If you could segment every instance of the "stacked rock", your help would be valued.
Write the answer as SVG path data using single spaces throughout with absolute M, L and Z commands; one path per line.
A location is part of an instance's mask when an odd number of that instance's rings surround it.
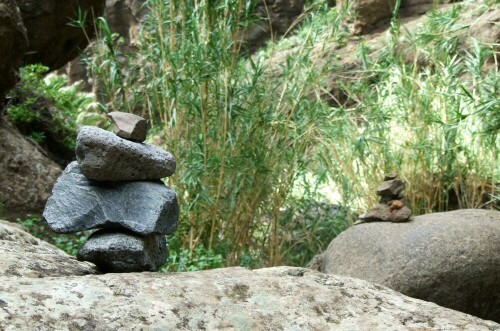
M 403 192 L 405 187 L 404 183 L 399 179 L 397 179 L 397 173 L 391 173 L 384 176 L 384 181 L 377 189 L 376 194 L 381 196 L 379 203 L 364 214 L 359 217 L 362 221 L 379 221 L 402 222 L 409 221 L 412 213 L 408 200 L 405 197 Z
M 175 172 L 176 164 L 175 158 L 169 153 L 157 147 L 143 143 L 147 132 L 147 121 L 136 115 L 118 112 L 108 114 L 115 124 L 114 133 L 95 127 L 85 126 L 80 129 L 77 137 L 76 150 L 77 161 L 70 163 L 58 179 L 47 202 L 43 215 L 50 228 L 57 233 L 71 233 L 92 229 L 99 229 L 90 236 L 77 255 L 77 259 L 94 263 L 102 272 L 122 272 L 155 271 L 165 263 L 168 255 L 165 236 L 173 233 L 177 227 L 179 209 L 175 192 L 165 185 L 159 178 L 171 176 Z

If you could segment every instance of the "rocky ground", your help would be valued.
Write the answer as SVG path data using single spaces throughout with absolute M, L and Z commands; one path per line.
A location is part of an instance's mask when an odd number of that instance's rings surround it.
M 283 267 L 249 270 L 242 268 L 228 268 L 186 273 L 138 273 L 97 275 L 90 264 L 76 261 L 59 250 L 34 238 L 16 226 L 5 222 L 0 223 L 0 330 L 38 329 L 116 330 L 121 329 L 136 330 L 147 329 L 180 330 L 196 329 L 207 330 L 500 330 L 499 324 L 406 296 L 382 286 L 345 276 L 329 275 L 303 268 Z

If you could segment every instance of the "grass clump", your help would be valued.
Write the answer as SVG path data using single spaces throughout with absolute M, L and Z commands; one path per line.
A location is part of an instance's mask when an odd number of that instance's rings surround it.
M 498 66 L 487 67 L 498 56 L 492 45 L 475 43 L 473 48 L 463 48 L 466 38 L 457 22 L 463 10 L 458 5 L 447 11 L 432 10 L 419 30 L 406 32 L 402 23 L 394 19 L 387 39 L 360 43 L 354 57 L 342 48 L 352 46 L 353 41 L 342 24 L 344 14 L 328 7 L 322 2 L 313 2 L 294 37 L 276 45 L 272 44 L 254 56 L 242 56 L 237 32 L 252 21 L 253 1 L 231 0 L 201 1 L 149 0 L 151 11 L 144 25 L 137 51 L 134 57 L 119 47 L 119 41 L 104 26 L 96 58 L 91 64 L 93 79 L 100 82 L 103 100 L 111 110 L 126 110 L 148 116 L 153 126 L 150 139 L 173 153 L 179 162 L 177 173 L 167 181 L 177 192 L 181 208 L 180 227 L 175 235 L 174 252 L 170 270 L 186 270 L 229 265 L 261 266 L 285 264 L 302 265 L 349 224 L 352 213 L 361 213 L 375 203 L 374 191 L 385 172 L 397 171 L 408 184 L 407 193 L 416 214 L 460 208 L 497 206 L 499 174 L 498 157 Z M 332 208 L 320 203 L 319 186 L 328 184 L 342 206 L 330 215 L 324 211 Z
M 350 122 L 340 145 L 348 148 L 349 152 L 333 147 L 341 159 L 353 162 L 335 170 L 336 179 L 347 181 L 346 170 L 353 169 L 347 177 L 356 179 L 348 181 L 353 185 L 348 191 L 364 192 L 363 185 L 373 191 L 384 172 L 397 171 L 408 184 L 407 195 L 410 199 L 415 213 L 420 214 L 462 208 L 480 208 L 498 205 L 498 181 L 500 174 L 498 159 L 498 129 L 491 125 L 500 119 L 498 104 L 498 66 L 487 65 L 488 61 L 496 63 L 497 54 L 491 46 L 468 40 L 460 33 L 463 29 L 458 20 L 461 7 L 453 7 L 449 10 L 430 12 L 422 27 L 413 32 L 396 29 L 379 53 L 366 54 L 365 49 L 359 47 L 359 58 L 364 59 L 361 76 L 366 78 L 344 84 L 343 91 L 353 103 L 348 109 L 354 117 L 359 116 L 361 124 Z M 472 43 L 472 49 L 467 49 L 463 46 L 466 41 Z M 367 205 L 367 200 L 361 198 L 360 205 Z

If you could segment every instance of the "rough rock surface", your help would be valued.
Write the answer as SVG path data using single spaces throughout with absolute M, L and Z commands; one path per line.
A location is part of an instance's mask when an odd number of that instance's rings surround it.
M 18 217 L 24 217 L 29 213 L 41 213 L 48 198 L 49 198 L 52 187 L 61 172 L 60 167 L 44 155 L 41 149 L 37 148 L 37 145 L 28 141 L 25 137 L 20 134 L 17 129 L 0 116 L 0 212 L 9 219 L 15 219 Z
M 137 115 L 129 113 L 121 112 L 109 112 L 108 115 L 114 123 L 114 127 L 113 132 L 122 138 L 138 142 L 144 142 L 146 138 L 148 128 L 148 124 L 147 120 Z
M 48 200 L 43 215 L 51 229 L 56 232 L 65 233 L 71 233 L 96 228 L 125 229 L 142 235 L 157 234 L 170 234 L 177 228 L 178 206 L 175 192 L 160 181 L 118 182 L 103 182 L 89 181 L 80 171 L 76 161 L 69 164 L 57 181 L 52 192 L 53 194 Z
M 302 14 L 304 7 L 304 0 L 285 0 L 269 1 L 259 0 L 255 10 L 256 16 L 263 19 L 262 20 L 253 24 L 246 30 L 240 32 L 239 38 L 242 42 L 245 49 L 252 53 L 262 47 L 269 40 L 285 34 L 291 27 L 294 21 Z
M 33 237 L 22 229 L 19 225 L 0 220 L 0 278 L 5 277 L 29 277 L 33 278 L 46 277 L 76 276 L 96 273 L 96 269 L 94 265 L 86 262 L 79 262 L 73 257 L 68 255 L 61 250 L 43 241 Z M 0 308 L 3 304 L 0 300 Z
M 0 78 L 0 104 L 7 90 L 14 86 L 17 80 L 16 70 L 20 65 L 28 42 L 24 25 L 23 25 L 19 10 L 14 0 L 0 0 Z
M 472 16 L 465 20 L 464 24 L 471 24 L 470 32 L 469 33 L 471 37 L 483 43 L 491 44 L 492 47 L 498 51 L 500 42 L 500 6 L 497 5 L 496 8 L 488 12 L 483 13 L 479 18 Z M 469 48 L 472 48 L 472 42 L 469 42 Z
M 147 6 L 144 5 L 147 0 L 106 0 L 105 16 L 112 32 L 117 33 L 124 38 L 126 43 L 129 44 L 137 42 L 137 32 L 139 29 L 140 22 L 149 11 Z
M 175 158 L 169 153 L 156 146 L 129 141 L 119 137 L 111 132 L 95 127 L 85 126 L 80 129 L 78 134 L 76 146 L 76 157 L 82 173 L 89 179 L 104 181 L 119 181 L 142 180 L 158 179 L 170 176 L 175 172 L 176 164 Z
M 8 331 L 21 329 L 36 330 L 40 329 L 117 330 L 285 330 L 500 330 L 499 324 L 407 297 L 384 287 L 348 277 L 321 274 L 304 268 L 279 267 L 252 271 L 241 268 L 229 268 L 195 272 L 162 274 L 158 273 L 140 273 L 93 275 L 77 277 L 29 279 L 0 278 L 0 329 Z
M 500 321 L 500 212 L 484 210 L 460 210 L 456 211 L 418 216 L 411 222 L 395 224 L 391 223 L 365 223 L 349 228 L 333 240 L 325 252 L 322 271 L 326 273 L 355 277 L 384 285 L 404 294 L 487 319 Z
M 105 5 L 105 0 L 67 0 L 63 1 L 53 0 L 16 0 L 20 10 L 24 24 L 26 28 L 29 42 L 29 47 L 24 60 L 25 63 L 41 63 L 47 66 L 52 70 L 58 69 L 69 61 L 78 56 L 79 52 L 85 48 L 89 41 L 86 36 L 92 37 L 95 30 L 94 23 L 94 19 L 102 15 Z M 85 31 L 80 27 L 70 24 L 76 20 L 79 12 L 85 15 L 84 27 Z
M 92 234 L 80 250 L 77 255 L 78 260 L 92 262 L 103 272 L 117 272 L 156 271 L 167 261 L 167 250 L 165 237 L 161 235 L 154 235 L 142 237 L 131 233 L 127 233 L 109 232 L 109 230 L 98 230 Z
M 391 206 L 384 204 L 379 203 L 372 208 L 364 214 L 360 216 L 361 220 L 368 222 L 377 221 L 400 222 L 405 222 L 409 220 L 412 213 L 411 209 L 406 206 L 402 206 L 401 208 L 397 209 L 391 210 Z M 394 201 L 400 201 L 399 199 Z
M 385 180 L 384 178 L 385 181 L 380 184 L 376 191 L 376 194 L 380 196 L 386 196 L 388 195 L 397 196 L 403 191 L 405 187 L 403 182 L 401 180 L 397 179 Z
M 338 0 L 336 3 L 338 10 L 346 9 L 349 5 L 349 10 L 355 13 L 356 17 L 352 25 L 352 32 L 356 34 L 369 32 L 375 28 L 376 23 L 390 18 L 392 14 L 392 9 L 397 1 L 393 0 L 389 1 L 385 0 Z

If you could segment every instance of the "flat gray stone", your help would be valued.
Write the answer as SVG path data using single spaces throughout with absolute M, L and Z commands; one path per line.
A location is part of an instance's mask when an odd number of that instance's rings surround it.
M 120 182 L 107 182 L 89 181 L 80 171 L 76 161 L 69 164 L 57 181 L 52 191 L 52 195 L 47 202 L 43 215 L 49 226 L 53 231 L 61 233 L 69 233 L 98 228 L 104 228 L 125 229 L 142 235 L 157 234 L 170 234 L 177 228 L 178 208 L 176 193 L 160 181 Z
M 113 132 L 120 137 L 129 140 L 140 142 L 144 142 L 146 138 L 148 128 L 148 124 L 147 120 L 137 115 L 129 113 L 121 112 L 111 112 L 107 114 L 111 119 L 114 124 Z
M 130 141 L 119 137 L 111 132 L 95 127 L 89 126 L 85 126 L 80 129 L 78 134 L 76 146 L 76 157 L 82 173 L 89 179 L 103 181 L 121 181 L 144 180 L 158 179 L 170 176 L 175 172 L 176 166 L 176 161 L 172 154 L 156 146 Z
M 397 179 L 393 179 L 393 180 L 384 181 L 377 189 L 376 194 L 380 196 L 386 196 L 397 197 L 404 189 L 404 184 L 401 180 Z
M 113 230 L 98 230 L 92 234 L 84 245 L 80 250 L 77 255 L 78 260 L 92 262 L 103 272 L 128 272 L 157 271 L 166 261 L 168 256 L 165 236 L 161 235 L 140 236 L 132 233 L 118 232 L 113 232 Z
M 394 173 L 389 173 L 384 176 L 384 181 L 393 180 L 397 178 L 397 173 L 396 173 L 392 172 Z
M 367 222 L 387 221 L 388 222 L 404 222 L 409 220 L 411 216 L 412 212 L 410 208 L 404 205 L 400 208 L 396 209 L 391 209 L 389 205 L 385 204 L 377 204 L 372 208 L 364 214 L 360 216 L 360 219 Z

